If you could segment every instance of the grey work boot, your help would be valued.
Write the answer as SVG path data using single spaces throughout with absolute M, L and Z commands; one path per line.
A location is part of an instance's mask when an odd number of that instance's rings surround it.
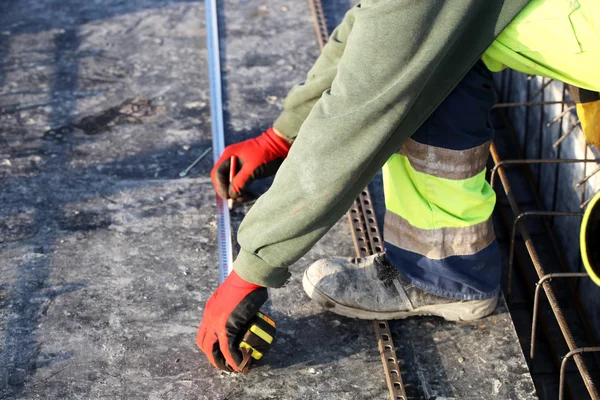
M 303 279 L 303 288 L 310 298 L 334 313 L 353 318 L 376 320 L 404 319 L 411 316 L 426 315 L 440 316 L 449 321 L 474 320 L 489 315 L 495 308 L 498 297 L 483 300 L 463 301 L 438 296 L 424 291 L 415 287 L 403 278 L 399 271 L 388 261 L 383 253 L 363 258 L 336 258 L 319 260 L 306 269 Z

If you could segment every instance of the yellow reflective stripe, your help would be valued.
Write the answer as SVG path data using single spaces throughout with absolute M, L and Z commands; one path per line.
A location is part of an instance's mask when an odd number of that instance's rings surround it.
M 390 243 L 397 247 L 422 255 L 430 259 L 442 259 L 450 256 L 475 254 L 485 248 L 493 242 L 495 236 L 491 219 L 471 226 L 454 228 L 448 227 L 437 229 L 421 229 L 411 225 L 408 221 L 391 211 L 386 211 L 384 230 L 385 241 Z
M 468 179 L 480 173 L 485 168 L 489 154 L 490 141 L 470 149 L 460 150 L 454 150 L 445 148 L 422 144 L 409 138 L 403 145 L 399 153 L 407 157 L 411 165 L 416 171 L 442 178 L 456 180 Z
M 252 325 L 254 326 L 251 326 L 250 331 L 259 337 L 266 342 L 270 344 L 272 343 L 273 339 L 273 337 L 256 325 Z
M 487 220 L 492 213 L 495 203 L 495 193 L 485 179 L 485 169 L 471 178 L 460 180 L 453 180 L 436 177 L 416 171 L 405 156 L 394 154 L 383 167 L 383 177 L 386 208 L 405 219 L 413 226 L 423 229 L 437 229 L 447 227 L 464 227 L 474 225 Z
M 262 358 L 263 354 L 245 342 L 242 341 L 239 346 L 241 348 L 242 348 L 253 351 L 252 352 L 250 356 L 256 360 L 258 360 Z

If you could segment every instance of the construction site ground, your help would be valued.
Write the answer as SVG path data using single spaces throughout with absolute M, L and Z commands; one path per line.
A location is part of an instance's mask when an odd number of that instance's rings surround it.
M 218 285 L 215 193 L 208 175 L 214 159 L 209 155 L 183 179 L 178 174 L 212 144 L 204 4 L 200 1 L 148 0 L 19 0 L 0 2 L 0 399 L 389 399 L 372 323 L 339 317 L 311 302 L 300 287 L 303 269 L 323 256 L 354 256 L 349 225 L 345 217 L 303 258 L 292 266 L 293 277 L 286 287 L 272 291 L 265 311 L 277 322 L 278 334 L 272 350 L 246 377 L 216 371 L 195 346 L 195 336 L 206 300 Z M 219 6 L 227 144 L 253 137 L 269 126 L 282 109 L 282 100 L 293 84 L 301 81 L 318 54 L 312 16 L 306 1 L 262 0 L 230 0 Z M 409 397 L 432 399 L 528 399 L 537 397 L 509 315 L 503 302 L 492 316 L 476 322 L 448 323 L 434 317 L 391 323 Z M 325 1 L 329 22 L 339 21 L 350 4 L 347 0 Z M 380 179 L 371 184 L 381 224 L 383 205 Z M 236 229 L 252 202 L 233 208 L 232 219 Z M 269 188 L 267 180 L 251 187 L 257 195 Z

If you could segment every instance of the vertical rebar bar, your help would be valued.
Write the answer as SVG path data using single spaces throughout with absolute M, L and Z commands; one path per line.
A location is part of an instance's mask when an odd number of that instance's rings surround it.
M 549 285 L 542 285 L 553 313 L 569 349 L 573 350 L 577 348 L 575 341 L 570 328 L 567 323 L 557 299 L 555 293 Z M 537 274 L 540 279 L 547 274 L 540 260 L 535 246 L 527 228 L 521 220 L 518 224 L 518 226 L 525 243 L 525 245 Z M 588 367 L 579 355 L 574 355 L 573 358 L 590 396 L 595 400 L 600 399 L 596 385 L 590 374 Z M 502 167 L 497 170 L 505 193 L 513 213 L 518 216 L 521 212 L 506 173 Z M 491 144 L 490 151 L 493 159 L 496 164 L 502 162 L 494 143 Z
M 551 273 L 544 276 L 536 283 L 533 308 L 533 313 L 531 333 L 530 356 L 533 359 L 535 356 L 535 348 L 536 338 L 537 324 L 539 304 L 539 297 L 540 289 L 545 283 L 549 282 L 554 278 L 561 278 L 590 277 L 587 273 L 576 272 L 572 273 Z

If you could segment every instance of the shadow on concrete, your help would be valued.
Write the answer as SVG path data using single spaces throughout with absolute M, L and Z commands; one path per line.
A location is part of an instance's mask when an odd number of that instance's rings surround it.
M 18 277 L 10 295 L 11 313 L 4 328 L 4 347 L 0 358 L 5 368 L 6 395 L 18 397 L 28 376 L 32 375 L 37 368 L 36 361 L 39 351 L 36 338 L 36 333 L 39 315 L 43 314 L 54 298 L 62 294 L 77 290 L 86 285 L 70 283 L 55 291 L 45 286 L 50 274 L 50 257 L 46 256 L 44 245 L 34 251 L 37 256 L 22 264 L 17 273 Z M 78 71 L 77 64 L 71 57 L 77 50 L 80 44 L 76 28 L 64 30 L 54 37 L 55 52 L 53 61 L 56 68 L 55 78 L 51 88 L 50 100 L 51 104 L 61 104 L 62 108 L 54 108 L 50 119 L 52 124 L 56 124 L 74 115 L 75 105 L 73 95 L 77 88 L 78 80 Z M 45 225 L 48 219 L 55 219 L 60 212 L 61 206 L 48 208 L 45 213 L 36 212 L 33 218 L 33 226 Z M 54 243 L 58 236 L 56 232 L 51 232 L 43 242 Z M 55 158 L 57 163 L 62 163 L 63 155 Z M 47 303 L 46 308 L 42 309 L 43 303 Z M 53 189 L 46 186 L 46 190 L 50 191 Z M 62 151 L 67 151 L 63 146 Z
M 369 321 L 359 321 L 343 317 L 327 312 L 317 313 L 306 317 L 291 319 L 287 316 L 271 310 L 269 311 L 273 318 L 280 322 L 276 340 L 271 350 L 275 357 L 269 357 L 269 364 L 272 369 L 283 369 L 302 364 L 308 367 L 330 366 L 335 362 L 366 351 L 376 351 L 373 345 L 374 339 L 369 333 L 371 329 Z
M 34 254 L 19 266 L 14 285 L 0 288 L 0 307 L 10 309 L 3 331 L 4 338 L 0 351 L 0 398 L 18 398 L 27 380 L 44 362 L 38 363 L 39 347 L 36 337 L 39 317 L 45 314 L 56 297 L 87 287 L 87 282 L 69 282 L 51 286 L 47 283 L 51 273 L 50 249 L 69 227 L 65 222 L 63 210 L 65 204 L 55 200 L 52 185 L 36 184 L 42 191 L 29 194 L 41 198 L 46 207 L 36 208 L 31 223 L 34 228 L 27 238 L 19 237 L 19 241 L 26 239 Z M 64 126 L 70 123 L 74 117 L 77 107 L 79 80 L 79 58 L 88 55 L 79 52 L 80 43 L 79 26 L 88 22 L 109 19 L 127 13 L 132 13 L 152 8 L 161 8 L 172 4 L 170 0 L 160 1 L 145 0 L 126 2 L 117 0 L 104 2 L 100 8 L 96 2 L 87 3 L 73 0 L 39 2 L 21 1 L 0 3 L 0 24 L 3 30 L 0 34 L 0 85 L 4 85 L 7 73 L 13 68 L 24 68 L 19 66 L 7 66 L 6 60 L 11 47 L 9 35 L 30 34 L 43 31 L 57 30 L 54 36 L 54 49 L 47 52 L 48 59 L 40 63 L 56 67 L 46 104 L 4 104 L 0 111 L 3 115 L 46 106 L 51 107 L 50 124 L 54 127 Z M 74 145 L 72 131 L 64 131 L 61 139 L 47 143 L 53 157 L 48 159 L 48 166 L 54 170 L 67 169 L 69 154 Z M 9 178 L 3 177 L 1 198 L 12 190 L 30 187 L 32 181 L 44 180 L 44 176 L 34 176 Z M 99 228 L 82 220 L 76 230 L 91 230 Z M 58 221 L 59 229 L 51 229 L 39 238 L 37 227 L 53 227 Z M 11 207 L 3 206 L 0 213 L 6 215 Z M 47 11 L 58 7 L 64 12 L 56 13 Z M 7 245 L 6 238 L 0 238 L 0 244 Z M 68 359 L 71 355 L 59 355 L 59 359 Z M 5 145 L 6 139 L 0 138 L 0 145 Z M 196 2 L 191 0 L 182 0 L 178 2 Z M 108 194 L 93 193 L 99 196 Z M 93 140 L 88 137 L 81 140 Z
M 39 367 L 70 358 L 70 354 L 66 353 L 48 358 L 40 352 L 37 336 L 39 317 L 45 314 L 52 303 L 58 296 L 85 288 L 88 282 L 70 282 L 48 285 L 52 270 L 51 251 L 54 243 L 75 231 L 90 231 L 106 228 L 111 216 L 85 213 L 67 217 L 65 209 L 69 205 L 55 195 L 56 187 L 41 183 L 46 178 L 41 172 L 31 176 L 3 178 L 3 193 L 19 192 L 23 188 L 43 188 L 35 195 L 41 199 L 43 207 L 36 207 L 32 220 L 32 231 L 14 241 L 0 237 L 0 244 L 8 249 L 19 240 L 32 247 L 34 256 L 21 264 L 17 273 L 18 279 L 13 287 L 0 286 L 0 307 L 11 309 L 4 329 L 4 342 L 0 351 L 0 363 L 3 367 L 0 378 L 4 388 L 0 393 L 1 398 L 19 398 L 27 381 Z M 94 3 L 85 4 L 74 0 L 63 0 L 59 6 L 67 11 L 58 18 L 49 18 L 42 13 L 32 11 L 17 23 L 7 26 L 12 33 L 21 34 L 56 29 L 54 53 L 48 53 L 48 63 L 57 66 L 47 105 L 52 107 L 51 120 L 52 128 L 68 126 L 72 122 L 77 108 L 79 80 L 79 24 L 111 18 L 121 14 L 167 6 L 172 2 L 143 0 L 128 2 L 113 0 L 104 2 L 102 8 L 94 9 Z M 274 313 L 273 318 L 281 322 L 279 337 L 272 350 L 278 355 L 271 362 L 272 369 L 284 369 L 294 365 L 323 366 L 365 351 L 376 351 L 370 324 L 360 321 L 342 319 L 329 313 L 316 314 L 306 317 L 292 320 L 286 315 Z M 194 158 L 173 157 L 180 146 L 174 145 L 155 152 L 140 152 L 134 156 L 91 166 L 77 172 L 82 176 L 91 175 L 108 183 L 92 187 L 84 179 L 64 183 L 74 191 L 69 201 L 79 202 L 99 197 L 114 202 L 110 197 L 127 187 L 126 179 L 134 179 L 138 183 L 145 180 L 147 185 L 154 185 L 157 179 L 174 178 Z M 55 171 L 68 168 L 68 161 L 78 144 L 97 139 L 68 128 L 47 140 L 47 152 L 57 156 L 48 159 L 48 167 Z M 219 19 L 221 56 L 226 56 L 226 20 L 227 4 L 219 1 Z M 158 175 L 136 168 L 141 161 L 150 158 L 161 160 L 168 166 Z M 29 7 L 30 1 L 0 4 L 0 15 L 9 16 L 13 7 Z M 9 36 L 0 36 L 0 58 L 5 57 L 10 47 Z M 41 106 L 17 104 L 0 112 L 11 113 Z M 210 169 L 209 157 L 194 171 L 194 175 L 207 174 Z M 255 130 L 236 132 L 236 138 L 253 137 L 261 131 Z M 0 208 L 0 216 L 8 216 L 16 207 Z M 434 354 L 430 361 L 443 372 L 441 361 Z M 0 61 L 0 84 L 4 81 L 6 65 Z M 231 127 L 231 115 L 224 109 L 225 127 Z M 207 148 L 211 143 L 203 141 L 191 144 L 195 147 Z M 264 191 L 269 183 L 261 182 L 257 187 L 258 192 Z M 229 75 L 223 70 L 223 87 L 227 86 Z M 42 235 L 37 227 L 54 228 Z M 442 386 L 442 392 L 451 396 L 451 388 Z M 324 350 L 319 352 L 309 351 L 312 346 Z M 120 185 L 112 185 L 110 181 L 119 181 Z M 349 8 L 340 4 L 340 10 Z M 71 179 L 65 172 L 64 179 Z M 228 100 L 224 91 L 224 103 Z
M 397 346 L 401 345 L 399 352 L 403 382 L 409 398 L 453 398 L 455 394 L 445 371 L 446 367 L 442 361 L 438 351 L 430 351 L 437 348 L 439 344 L 431 335 L 418 330 L 418 325 L 409 321 L 392 321 L 390 325 L 394 342 Z M 426 321 L 430 324 L 450 324 L 439 319 L 431 317 Z M 426 351 L 417 351 L 417 349 L 426 349 Z M 418 340 L 413 336 L 418 334 Z

